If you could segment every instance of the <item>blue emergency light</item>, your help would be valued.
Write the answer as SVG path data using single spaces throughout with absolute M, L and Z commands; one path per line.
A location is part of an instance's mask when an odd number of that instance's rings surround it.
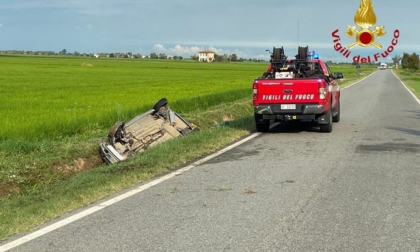
M 314 59 L 319 59 L 319 54 L 315 53 L 313 56 Z

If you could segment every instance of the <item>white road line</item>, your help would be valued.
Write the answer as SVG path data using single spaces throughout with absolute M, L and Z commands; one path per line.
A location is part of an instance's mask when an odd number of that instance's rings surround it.
M 414 98 L 420 105 L 420 100 L 407 86 L 395 73 L 396 72 L 392 71 L 393 74 L 400 82 L 407 90 Z
M 43 228 L 13 241 L 4 245 L 0 246 L 0 252 L 4 252 L 28 242 L 46 234 L 60 228 L 94 213 L 114 204 L 121 201 L 161 183 L 185 172 L 206 162 L 253 139 L 262 133 L 254 133 L 246 138 L 231 145 L 190 165 L 177 170 L 147 183 L 125 193 L 121 195 L 115 197 L 102 203 L 100 203 L 81 212 L 73 215 L 69 217 L 57 222 Z
M 183 173 L 208 161 L 218 156 L 243 144 L 262 134 L 260 133 L 254 133 L 248 137 L 229 146 L 190 165 L 177 170 L 166 175 L 151 181 L 147 183 L 125 193 L 115 197 L 102 203 L 100 203 L 81 212 L 73 215 L 62 220 L 40 229 L 34 232 L 24 236 L 4 245 L 0 246 L 0 252 L 4 252 L 30 241 L 42 236 L 46 234 L 69 224 L 85 217 L 132 196 L 148 189 L 154 186 L 172 178 Z M 376 72 L 344 88 L 345 89 L 349 87 L 359 83 L 368 78 Z
M 343 90 L 348 88 L 361 82 L 372 76 L 372 75 L 376 73 L 376 71 L 374 71 L 374 72 L 362 79 L 343 88 L 341 89 Z

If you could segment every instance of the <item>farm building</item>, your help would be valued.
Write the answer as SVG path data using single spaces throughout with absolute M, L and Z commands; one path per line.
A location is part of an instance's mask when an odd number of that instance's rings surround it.
M 199 62 L 213 62 L 214 60 L 214 52 L 209 50 L 201 50 L 203 51 L 199 51 Z

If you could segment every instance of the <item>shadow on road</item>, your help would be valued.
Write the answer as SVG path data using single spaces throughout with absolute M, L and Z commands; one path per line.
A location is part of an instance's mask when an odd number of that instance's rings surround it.
M 319 125 L 313 122 L 309 121 L 303 121 L 301 122 L 296 122 L 280 123 L 273 125 L 271 129 L 270 128 L 270 133 L 278 134 L 287 133 L 292 133 L 313 132 L 320 132 Z
M 420 138 L 420 132 L 419 130 L 409 129 L 398 127 L 388 127 L 388 129 L 394 130 L 398 131 L 403 132 L 410 135 L 419 136 Z
M 420 119 L 420 111 L 418 110 L 406 110 L 404 111 L 413 114 L 409 117 L 415 119 Z

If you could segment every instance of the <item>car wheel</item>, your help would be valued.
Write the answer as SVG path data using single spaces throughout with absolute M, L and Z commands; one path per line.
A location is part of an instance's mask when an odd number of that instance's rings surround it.
M 333 117 L 333 122 L 337 123 L 340 122 L 340 109 L 341 105 L 340 104 L 340 99 L 338 102 L 337 112 L 336 110 L 337 114 L 334 116 Z
M 329 122 L 326 124 L 321 124 L 320 127 L 320 131 L 324 133 L 331 133 L 333 129 L 332 111 L 332 110 L 331 106 L 330 109 L 328 112 Z
M 256 114 L 254 114 L 256 124 L 256 128 L 257 132 L 269 132 L 270 126 L 270 120 L 263 120 L 262 115 Z
M 261 132 L 264 133 L 269 132 L 270 127 L 270 123 L 271 122 L 267 121 L 263 123 L 256 123 L 256 128 L 257 132 Z
M 166 98 L 164 98 L 160 99 L 153 107 L 153 111 L 154 110 L 153 114 L 159 111 L 160 109 L 161 108 L 167 105 L 168 101 Z

